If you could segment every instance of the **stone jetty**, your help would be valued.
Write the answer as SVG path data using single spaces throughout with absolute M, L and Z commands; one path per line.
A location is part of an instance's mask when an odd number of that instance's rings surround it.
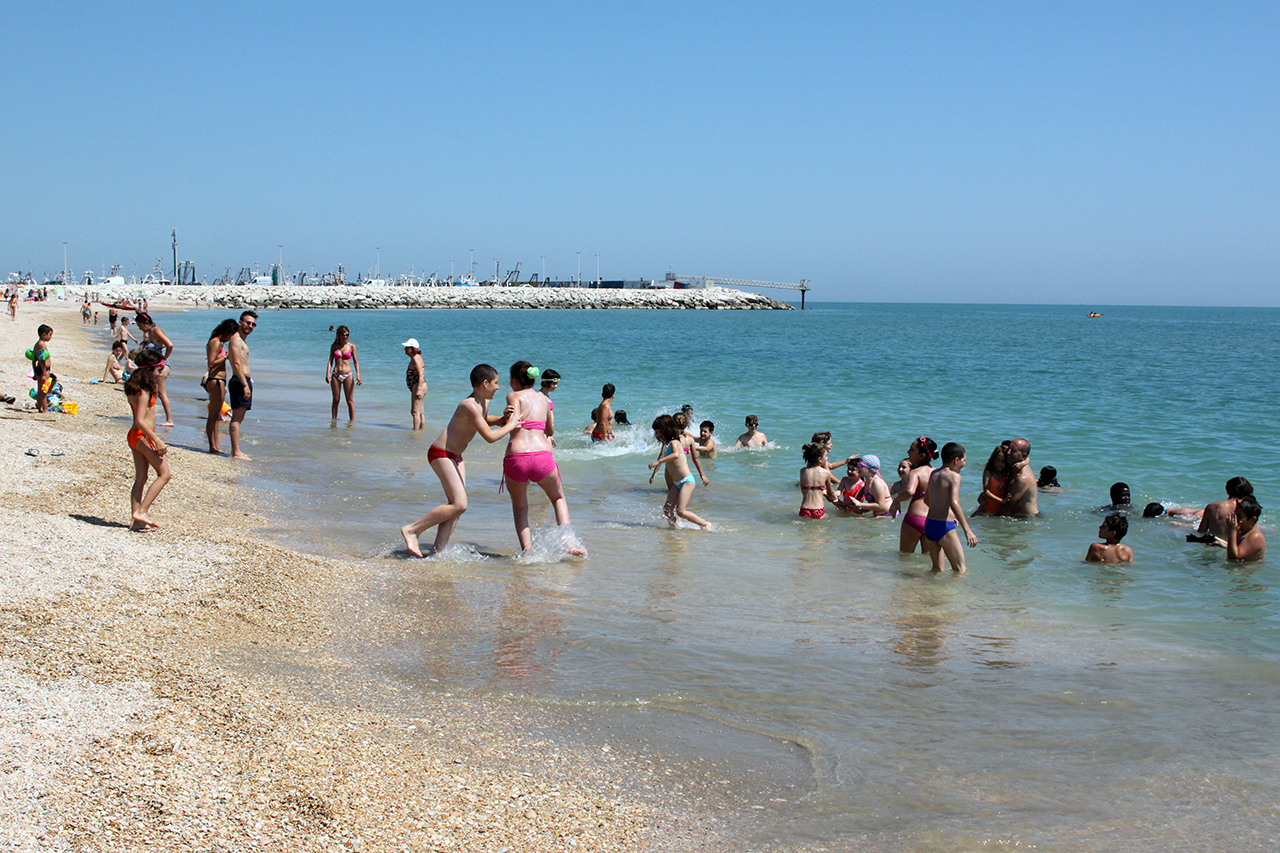
M 175 302 L 191 308 L 311 308 L 366 309 L 431 308 L 458 309 L 684 309 L 707 310 L 794 310 L 789 304 L 758 294 L 729 288 L 713 287 L 698 289 L 621 289 L 472 286 L 407 287 L 397 286 L 187 286 L 162 285 L 158 286 L 123 288 L 97 293 L 100 301 L 132 300 L 143 294 L 156 303 Z

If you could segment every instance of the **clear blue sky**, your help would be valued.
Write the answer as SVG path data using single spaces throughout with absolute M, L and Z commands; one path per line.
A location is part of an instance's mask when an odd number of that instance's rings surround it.
M 523 261 L 522 271 L 571 277 L 580 250 L 584 276 L 593 276 L 598 252 L 604 278 L 660 277 L 666 272 L 814 283 L 813 298 L 827 300 L 1280 305 L 1280 3 L 756 3 L 727 3 L 214 3 L 4 3 L 3 14 L 0 263 L 7 270 L 60 271 L 64 239 L 76 271 L 118 263 L 142 274 L 170 253 L 170 230 L 202 276 L 276 260 L 281 243 L 287 268 L 371 270 L 379 246 L 384 273 L 464 270 L 472 247 L 481 273 Z

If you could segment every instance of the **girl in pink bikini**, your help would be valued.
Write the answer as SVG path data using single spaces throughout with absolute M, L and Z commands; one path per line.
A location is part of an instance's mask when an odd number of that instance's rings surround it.
M 344 391 L 350 420 L 354 421 L 354 407 L 352 398 L 354 387 L 361 384 L 356 346 L 349 341 L 350 333 L 348 327 L 341 325 L 337 329 L 335 339 L 330 348 L 331 352 L 326 369 L 326 383 L 330 385 L 332 392 L 332 403 L 331 418 L 337 419 L 341 396 Z
M 568 507 L 552 450 L 551 440 L 546 431 L 550 417 L 549 398 L 533 388 L 541 372 L 526 361 L 518 361 L 510 369 L 511 393 L 507 394 L 506 406 L 520 406 L 521 418 L 519 427 L 511 433 L 503 465 L 506 486 L 511 496 L 514 522 L 521 550 L 526 551 L 531 547 L 532 539 L 529 523 L 528 484 L 536 483 L 551 501 L 558 526 L 567 527 L 570 523 Z M 575 545 L 568 545 L 565 550 L 572 555 L 586 555 L 585 550 Z
M 928 509 L 926 495 L 929 477 L 932 472 L 931 460 L 938 457 L 936 442 L 925 436 L 920 436 L 910 444 L 907 455 L 910 467 L 895 498 L 895 502 L 907 502 L 907 506 L 900 532 L 900 552 L 912 554 L 919 543 L 923 554 L 922 540 Z
M 802 452 L 807 467 L 801 468 L 799 480 L 802 493 L 802 503 L 799 513 L 800 518 L 821 519 L 825 514 L 825 500 L 837 501 L 834 485 L 839 481 L 826 465 L 827 455 L 827 445 L 820 443 L 802 445 Z

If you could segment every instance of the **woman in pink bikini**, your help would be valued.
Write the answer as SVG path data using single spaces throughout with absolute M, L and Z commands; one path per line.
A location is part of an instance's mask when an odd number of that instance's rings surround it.
M 570 523 L 567 503 L 552 450 L 551 440 L 546 431 L 550 411 L 548 397 L 533 389 L 540 372 L 527 361 L 519 361 L 512 365 L 510 372 L 511 393 L 507 395 L 506 406 L 514 406 L 519 403 L 521 418 L 520 427 L 511 433 L 503 465 L 506 486 L 511 496 L 514 522 L 521 550 L 526 551 L 531 547 L 532 539 L 529 523 L 528 487 L 530 482 L 536 483 L 552 502 L 557 524 L 566 528 Z M 575 545 L 567 545 L 565 550 L 574 555 L 585 555 L 586 551 Z
M 342 392 L 345 392 L 350 421 L 354 419 L 354 407 L 352 398 L 354 387 L 361 384 L 356 346 L 349 341 L 350 333 L 347 326 L 341 324 L 336 330 L 335 339 L 330 348 L 330 355 L 326 369 L 326 383 L 330 385 L 332 393 L 332 401 L 331 418 L 337 419 Z
M 925 436 L 920 436 L 910 444 L 907 455 L 910 467 L 903 482 L 903 486 L 894 497 L 896 502 L 908 502 L 900 533 L 900 552 L 912 554 L 919 543 L 923 552 L 922 540 L 928 509 L 926 495 L 929 477 L 932 472 L 931 460 L 938 457 L 936 442 Z

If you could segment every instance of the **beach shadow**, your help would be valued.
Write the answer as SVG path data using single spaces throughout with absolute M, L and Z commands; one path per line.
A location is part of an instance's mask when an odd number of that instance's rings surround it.
M 96 526 L 127 529 L 129 526 L 121 522 L 111 521 L 98 517 L 71 513 L 69 517 L 82 522 Z

